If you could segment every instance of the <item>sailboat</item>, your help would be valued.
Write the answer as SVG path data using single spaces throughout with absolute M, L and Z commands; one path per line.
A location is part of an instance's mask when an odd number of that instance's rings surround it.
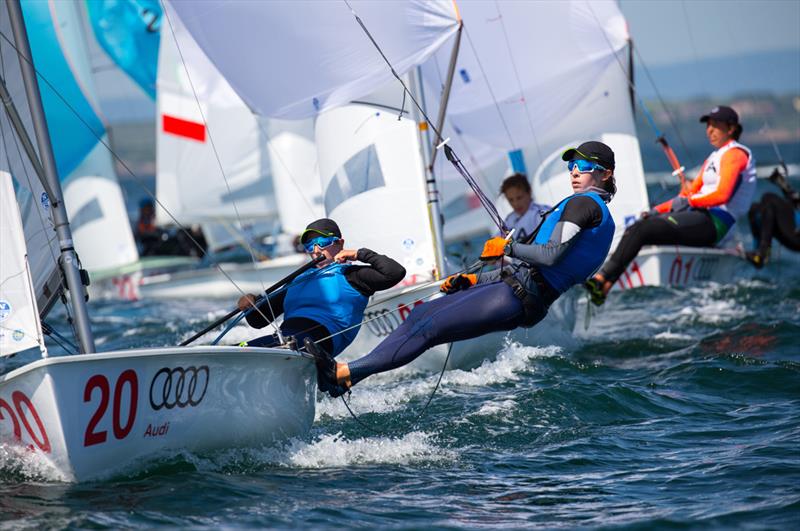
M 212 347 L 134 349 L 97 353 L 85 298 L 85 279 L 75 250 L 41 98 L 40 89 L 19 1 L 11 0 L 0 15 L 2 70 L 0 92 L 6 108 L 0 120 L 3 141 L 0 162 L 0 226 L 3 248 L 0 258 L 0 356 L 11 356 L 29 348 L 39 349 L 40 358 L 0 376 L 0 441 L 15 460 L 36 462 L 66 481 L 80 481 L 115 475 L 181 449 L 208 451 L 220 448 L 269 444 L 307 433 L 314 419 L 315 389 L 314 363 L 309 356 L 287 349 Z M 68 295 L 80 353 L 51 357 L 44 340 L 42 320 L 63 293 Z M 36 148 L 29 136 L 35 134 Z
M 22 448 L 18 459 L 41 459 L 67 479 L 79 480 L 102 477 L 180 449 L 203 451 L 224 447 L 273 443 L 308 431 L 314 416 L 315 380 L 312 358 L 292 350 L 230 347 L 156 348 L 96 353 L 84 290 L 86 276 L 80 269 L 64 204 L 20 4 L 8 1 L 8 18 L 0 16 L 0 30 L 15 47 L 4 47 L 2 89 L 8 119 L 2 118 L 3 139 L 16 140 L 25 150 L 4 148 L 1 159 L 14 183 L 5 182 L 2 200 L 22 208 L 3 208 L 2 213 L 13 221 L 18 214 L 24 221 L 2 225 L 11 227 L 8 240 L 16 252 L 4 254 L 0 276 L 0 319 L 3 323 L 3 355 L 11 355 L 27 347 L 38 347 L 42 358 L 0 375 L 0 441 Z M 290 111 L 261 114 L 293 119 L 308 117 L 360 94 L 370 94 L 390 80 L 382 63 L 374 60 L 374 51 L 334 22 L 350 16 L 338 4 L 319 2 L 313 15 L 318 26 L 330 28 L 326 36 L 354 43 L 351 53 L 328 56 L 308 48 L 291 57 L 290 65 L 305 73 L 303 61 L 316 62 L 315 76 L 303 83 L 269 85 L 285 97 L 268 100 Z M 371 20 L 394 36 L 389 56 L 398 65 L 399 76 L 427 58 L 458 26 L 449 2 L 365 5 Z M 81 353 L 56 357 L 48 356 L 39 320 L 66 289 L 71 303 L 70 311 Z M 295 6 L 284 3 L 225 3 L 224 13 L 243 13 L 236 8 L 267 10 L 244 18 L 252 27 L 237 27 L 235 32 L 259 37 L 267 24 L 277 31 L 294 32 L 289 21 L 297 21 Z M 174 5 L 184 19 L 219 5 L 210 3 Z M 35 131 L 39 151 L 29 142 L 29 130 Z M 282 61 L 287 58 L 276 54 L 268 56 Z M 223 25 L 222 37 L 232 29 Z M 314 264 L 308 262 L 296 275 Z

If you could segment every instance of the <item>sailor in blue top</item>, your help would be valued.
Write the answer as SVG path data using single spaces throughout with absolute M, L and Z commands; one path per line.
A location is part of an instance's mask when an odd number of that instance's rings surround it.
M 358 332 L 369 297 L 377 291 L 388 289 L 402 280 L 405 275 L 405 269 L 393 259 L 364 248 L 353 250 L 344 249 L 344 242 L 338 225 L 332 220 L 325 218 L 310 223 L 299 239 L 313 259 L 322 254 L 326 257 L 314 268 L 299 276 L 284 290 L 278 292 L 259 304 L 256 310 L 247 315 L 248 324 L 256 328 L 264 328 L 283 313 L 284 319 L 280 327 L 283 336 L 292 336 L 301 346 L 307 337 L 332 356 L 338 355 L 352 342 Z M 246 342 L 242 346 L 272 347 L 281 343 L 276 335 L 269 335 Z M 238 307 L 243 310 L 254 308 L 256 297 L 252 293 L 239 298 Z M 348 263 L 354 259 L 369 265 L 355 265 Z
M 614 223 L 606 204 L 617 190 L 613 173 L 615 165 L 613 150 L 601 142 L 586 142 L 577 148 L 567 149 L 562 157 L 568 164 L 574 194 L 561 201 L 548 214 L 529 242 L 508 242 L 499 236 L 486 241 L 481 260 L 496 261 L 508 256 L 517 259 L 512 266 L 480 275 L 460 274 L 449 277 L 442 283 L 441 290 L 449 295 L 417 306 L 402 324 L 371 352 L 362 358 L 346 363 L 338 363 L 313 347 L 309 349 L 316 358 L 321 386 L 333 396 L 342 395 L 353 385 L 371 375 L 400 367 L 412 361 L 426 350 L 438 344 L 469 339 L 493 332 L 533 326 L 545 317 L 552 302 L 573 285 L 582 283 L 598 269 L 606 258 L 614 233 Z
M 550 206 L 533 202 L 531 186 L 526 176 L 520 173 L 516 173 L 506 178 L 502 183 L 500 191 L 506 198 L 513 210 L 507 216 L 504 221 L 507 228 L 514 231 L 513 237 L 515 241 L 524 241 L 533 233 L 542 221 L 545 214 L 550 210 Z

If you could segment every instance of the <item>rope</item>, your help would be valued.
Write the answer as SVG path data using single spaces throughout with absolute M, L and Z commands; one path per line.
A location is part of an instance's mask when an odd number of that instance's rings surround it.
M 426 402 L 414 420 L 414 426 L 417 427 L 417 423 L 422 419 L 439 388 L 452 351 L 453 343 L 450 343 L 448 350 L 436 383 L 429 396 Z M 353 411 L 344 395 L 341 396 L 342 402 L 353 419 L 361 426 L 373 435 L 381 435 L 378 431 L 361 420 L 359 416 Z M 348 391 L 347 396 L 351 395 L 351 391 Z
M 486 195 L 455 153 L 450 146 L 446 145 L 444 147 L 446 157 L 453 165 L 458 172 L 464 179 L 476 195 L 484 208 L 489 215 L 493 223 L 496 225 L 503 235 L 507 234 L 509 231 L 502 217 L 497 210 L 494 204 Z
M 590 2 L 586 3 L 595 21 L 600 32 L 603 36 L 617 63 L 620 67 L 625 76 L 628 85 L 630 89 L 636 96 L 639 103 L 655 132 L 659 142 L 665 147 L 665 152 L 672 165 L 671 149 L 666 144 L 665 137 L 655 125 L 647 107 L 644 103 L 635 84 L 631 78 L 627 73 L 625 66 L 615 50 L 612 44 L 602 26 Z M 692 160 L 693 158 L 677 127 L 675 122 L 650 73 L 639 52 L 637 47 L 633 47 L 635 53 L 643 67 L 648 78 L 656 93 L 659 100 L 667 115 L 669 120 L 685 151 Z M 673 169 L 678 170 L 674 166 Z
M 166 19 L 183 67 L 185 72 L 204 126 L 208 134 L 210 144 L 228 192 L 231 197 L 231 201 L 237 220 L 241 226 L 243 222 L 236 202 L 233 198 L 233 194 L 211 133 L 211 129 L 208 125 L 204 112 L 192 80 L 167 9 L 162 0 L 161 3 L 162 10 Z M 276 333 L 283 343 L 283 339 L 280 329 L 275 323 L 276 315 L 267 296 L 267 306 L 272 317 L 271 323 L 275 329 Z M 250 255 L 252 264 L 255 266 L 258 262 L 254 248 L 242 237 L 241 242 L 245 247 Z M 262 276 L 258 278 L 261 285 L 262 291 L 266 291 Z M 261 313 L 260 309 L 254 306 L 253 310 Z M 267 318 L 262 313 L 262 317 Z
M 43 321 L 41 321 L 42 331 L 55 342 L 70 355 L 76 355 L 79 351 L 78 347 L 68 339 L 59 333 L 51 326 Z M 62 340 L 67 346 L 61 343 Z M 68 345 L 72 350 L 68 349 Z
M 501 12 L 500 6 L 497 0 L 495 0 L 495 5 L 498 13 L 498 17 L 503 33 L 509 59 L 513 69 L 524 108 L 526 117 L 534 143 L 536 150 L 538 159 L 540 164 L 544 161 L 533 123 L 530 110 L 527 99 L 525 96 L 518 70 L 512 51 L 506 26 L 504 22 L 504 18 Z M 553 195 L 551 178 L 544 181 L 552 198 Z

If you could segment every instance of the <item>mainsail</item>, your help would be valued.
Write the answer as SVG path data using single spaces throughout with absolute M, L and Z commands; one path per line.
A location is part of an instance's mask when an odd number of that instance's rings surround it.
M 378 89 L 393 78 L 383 59 L 363 33 L 346 3 L 323 0 L 308 1 L 300 3 L 289 1 L 254 2 L 246 0 L 206 0 L 202 2 L 171 2 L 172 6 L 194 38 L 217 68 L 250 108 L 262 116 L 297 119 L 312 116 L 323 110 L 348 103 Z M 399 75 L 425 61 L 458 28 L 458 18 L 453 0 L 427 0 L 375 2 L 352 0 L 350 4 L 370 30 L 379 37 L 381 46 Z
M 60 252 L 55 232 L 50 199 L 37 176 L 36 170 L 16 133 L 6 112 L 1 112 L 0 117 L 0 131 L 2 138 L 0 145 L 0 169 L 9 173 L 14 178 L 14 189 L 23 225 L 28 255 L 28 263 L 39 310 L 45 313 L 59 292 L 61 285 L 57 263 Z M 2 38 L 0 42 L 0 74 L 21 121 L 29 137 L 33 139 L 33 126 L 20 70 L 17 50 Z M 9 18 L 3 15 L 0 19 L 0 33 L 10 39 L 12 33 Z M 39 150 L 32 145 L 35 154 Z

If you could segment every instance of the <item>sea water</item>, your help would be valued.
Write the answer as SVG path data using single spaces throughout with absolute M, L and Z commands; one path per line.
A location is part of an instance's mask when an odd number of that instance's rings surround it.
M 505 344 L 476 369 L 446 371 L 429 407 L 419 416 L 437 384 L 439 374 L 406 372 L 365 380 L 348 399 L 356 421 L 340 401 L 320 396 L 312 432 L 278 447 L 236 449 L 207 454 L 179 453 L 123 476 L 96 483 L 68 484 L 36 464 L 20 465 L 7 448 L 0 448 L 0 528 L 218 528 L 306 527 L 321 528 L 553 528 L 557 527 L 797 529 L 800 518 L 800 271 L 798 255 L 777 248 L 767 269 L 755 272 L 747 263 L 731 283 L 707 283 L 685 288 L 648 288 L 612 293 L 603 308 L 588 311 L 585 300 L 579 303 L 574 346 Z M 173 345 L 233 307 L 233 301 L 191 301 L 91 302 L 90 311 L 99 349 Z M 252 336 L 254 332 L 241 325 L 225 340 L 232 343 Z M 0 362 L 2 372 L 26 361 L 25 355 Z M 58 311 L 48 319 L 56 323 L 63 317 Z

